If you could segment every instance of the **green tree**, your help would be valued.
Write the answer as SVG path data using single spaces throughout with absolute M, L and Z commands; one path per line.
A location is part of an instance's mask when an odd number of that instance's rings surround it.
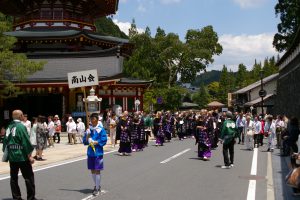
M 280 52 L 281 52 L 288 49 L 291 45 L 295 37 L 300 25 L 300 1 L 298 0 L 278 0 L 278 2 L 275 7 L 275 14 L 280 17 L 280 22 L 277 27 L 279 32 L 274 35 L 273 44 L 276 49 Z
M 231 86 L 230 79 L 227 67 L 224 64 L 222 71 L 221 70 L 221 75 L 219 85 L 218 100 L 225 104 L 227 104 L 227 99 L 229 91 L 230 93 Z
M 242 88 L 246 86 L 247 86 L 248 78 L 248 72 L 245 65 L 243 64 L 239 64 L 238 69 L 236 76 L 236 84 L 235 84 L 238 88 Z
M 10 50 L 13 48 L 14 44 L 17 40 L 16 38 L 4 35 L 4 32 L 12 30 L 11 20 L 1 13 L 0 14 L 0 83 L 4 84 L 4 88 L 0 91 L 0 95 L 2 98 L 17 97 L 17 95 L 21 93 L 19 88 L 14 85 L 15 82 L 21 82 L 26 81 L 27 76 L 43 68 L 43 62 L 36 62 L 28 60 L 25 54 L 18 53 L 14 53 Z
M 194 94 L 192 97 L 193 102 L 194 102 L 198 104 L 200 108 L 205 108 L 208 103 L 209 103 L 210 99 L 210 97 L 208 93 L 206 88 L 205 87 L 203 81 L 200 86 L 199 92 Z
M 129 38 L 132 38 L 136 36 L 137 34 L 138 36 L 138 32 L 137 28 L 134 17 L 132 20 L 131 26 L 129 30 Z
M 189 30 L 186 35 L 186 41 L 185 43 L 180 40 L 178 35 L 173 33 L 165 34 L 164 30 L 158 27 L 154 38 L 151 38 L 147 33 L 147 42 L 144 41 L 144 34 L 130 34 L 130 39 L 135 45 L 135 49 L 131 57 L 125 66 L 125 68 L 132 68 L 124 70 L 126 73 L 135 71 L 139 67 L 145 68 L 152 80 L 161 85 L 166 85 L 170 88 L 173 87 L 178 78 L 179 73 L 182 82 L 189 82 L 194 80 L 198 72 L 205 69 L 207 65 L 213 62 L 213 56 L 218 55 L 222 52 L 222 48 L 218 41 L 218 37 L 211 26 L 207 26 L 200 30 Z M 150 78 L 144 76 L 142 74 L 136 73 L 141 79 Z M 135 26 L 133 22 L 132 27 L 133 31 Z
M 103 17 L 101 18 L 100 18 L 95 21 L 96 31 L 96 32 L 100 34 L 105 35 L 111 36 L 118 37 L 126 39 L 128 39 L 128 36 L 123 32 L 120 29 L 112 20 L 111 18 L 107 17 Z
M 219 82 L 213 81 L 215 82 L 211 82 L 207 87 L 208 92 L 212 100 L 218 100 L 219 88 Z

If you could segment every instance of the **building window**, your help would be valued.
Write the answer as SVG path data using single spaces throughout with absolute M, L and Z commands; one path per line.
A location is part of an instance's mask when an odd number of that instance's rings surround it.
M 134 109 L 134 105 L 135 107 L 134 102 L 134 98 L 132 97 L 133 98 L 128 97 L 127 99 L 128 111 L 133 111 Z
M 59 20 L 63 19 L 63 9 L 59 8 L 55 8 L 53 11 L 53 19 Z
M 41 19 L 52 19 L 52 13 L 51 9 L 47 8 L 42 8 L 41 11 Z
M 101 110 L 107 110 L 105 109 L 110 108 L 109 102 L 109 98 L 102 98 L 101 105 Z
M 121 105 L 119 106 L 123 107 L 123 98 L 115 98 L 115 105 Z

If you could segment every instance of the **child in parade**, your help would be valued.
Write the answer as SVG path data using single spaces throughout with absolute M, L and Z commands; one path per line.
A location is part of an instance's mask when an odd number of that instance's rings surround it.
M 92 178 L 94 182 L 95 186 L 94 185 L 93 195 L 96 196 L 100 194 L 101 190 L 101 175 L 100 171 L 104 170 L 103 169 L 103 146 L 106 145 L 107 139 L 106 131 L 105 130 L 102 126 L 98 124 L 98 114 L 96 113 L 92 113 L 90 117 L 91 123 L 90 127 L 87 129 L 84 135 L 83 139 L 84 145 L 88 145 L 87 152 L 88 159 L 87 160 L 88 169 L 91 170 Z

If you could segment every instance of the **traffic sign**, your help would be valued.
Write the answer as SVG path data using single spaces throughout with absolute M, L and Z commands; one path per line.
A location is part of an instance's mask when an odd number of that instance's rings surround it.
M 259 96 L 261 97 L 265 97 L 267 94 L 266 90 L 262 89 L 259 91 Z

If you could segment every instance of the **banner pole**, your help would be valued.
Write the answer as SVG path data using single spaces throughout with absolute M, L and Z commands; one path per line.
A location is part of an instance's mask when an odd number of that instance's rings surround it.
M 85 102 L 84 100 L 85 105 L 86 119 L 86 129 L 90 128 L 89 127 L 89 122 L 88 109 L 87 110 L 88 107 L 87 102 L 88 104 L 87 100 L 88 101 L 86 97 L 86 88 L 84 87 L 80 88 L 83 90 L 84 96 Z

